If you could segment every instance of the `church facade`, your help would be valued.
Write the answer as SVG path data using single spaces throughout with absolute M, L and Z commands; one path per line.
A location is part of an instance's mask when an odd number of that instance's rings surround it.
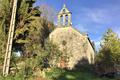
M 65 5 L 64 5 L 60 12 L 58 14 L 58 24 L 56 29 L 52 32 L 51 33 L 49 37 L 51 41 L 52 42 L 56 45 L 58 46 L 59 50 L 63 52 L 63 57 L 62 57 L 60 62 L 58 64 L 59 67 L 72 69 L 76 67 L 76 66 L 80 64 L 84 64 L 89 63 L 87 64 L 92 64 L 94 63 L 95 49 L 93 44 L 90 40 L 87 34 L 81 32 L 75 29 L 74 28 L 72 25 L 71 17 L 72 13 L 67 9 Z

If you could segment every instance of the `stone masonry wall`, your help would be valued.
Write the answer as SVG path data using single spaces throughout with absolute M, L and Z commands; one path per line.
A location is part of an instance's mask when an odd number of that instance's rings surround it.
M 65 55 L 69 57 L 68 60 L 66 68 L 67 67 L 71 69 L 75 67 L 75 64 L 76 66 L 79 62 L 83 63 L 81 61 L 84 59 L 86 59 L 90 64 L 94 62 L 94 55 L 95 53 L 88 39 L 88 36 L 79 32 L 73 28 L 71 27 L 66 27 L 62 28 L 57 28 L 51 33 L 49 37 L 52 42 L 57 45 L 58 45 L 60 51 L 61 50 L 64 54 Z

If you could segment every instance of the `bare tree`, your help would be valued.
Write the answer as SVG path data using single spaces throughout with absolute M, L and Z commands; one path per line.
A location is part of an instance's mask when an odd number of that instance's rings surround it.
M 54 21 L 56 17 L 56 12 L 53 7 L 50 6 L 46 4 L 43 4 L 39 6 L 39 10 L 41 11 L 41 16 L 49 21 L 54 22 Z

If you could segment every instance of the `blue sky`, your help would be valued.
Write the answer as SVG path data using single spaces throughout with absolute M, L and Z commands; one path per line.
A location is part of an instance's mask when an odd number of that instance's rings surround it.
M 73 27 L 79 30 L 80 31 L 88 33 L 89 36 L 91 40 L 95 42 L 95 44 L 97 47 L 98 48 L 100 41 L 103 35 L 108 28 L 112 28 L 114 31 L 115 32 L 120 36 L 120 0 L 37 0 L 37 3 L 36 1 L 35 5 L 40 6 L 41 4 L 45 4 L 52 7 L 57 12 L 59 12 L 63 5 L 65 3 L 67 7 L 72 13 L 72 21 Z

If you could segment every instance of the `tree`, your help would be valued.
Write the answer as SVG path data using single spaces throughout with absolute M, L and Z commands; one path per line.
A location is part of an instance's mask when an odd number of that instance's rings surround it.
M 103 44 L 101 44 L 102 49 L 105 48 L 109 49 L 110 51 L 111 57 L 114 63 L 116 64 L 120 64 L 120 40 L 117 34 L 115 33 L 110 29 L 109 28 L 107 32 L 104 36 Z
M 53 22 L 54 21 L 56 16 L 56 12 L 55 12 L 54 8 L 51 7 L 45 4 L 43 4 L 39 6 L 39 10 L 41 11 L 41 16 L 45 19 L 46 19 L 51 22 Z
M 16 27 L 14 39 L 14 46 L 15 50 L 19 49 L 20 50 L 24 53 L 22 54 L 25 58 L 25 56 L 30 56 L 39 52 L 35 52 L 37 51 L 36 48 L 39 50 L 39 48 L 44 46 L 44 41 L 48 36 L 50 32 L 50 29 L 52 28 L 49 28 L 54 26 L 53 23 L 49 22 L 46 20 L 42 18 L 41 17 L 41 12 L 40 12 L 38 7 L 30 7 L 34 4 L 31 2 L 25 2 L 28 0 L 21 0 L 18 8 L 17 16 Z
M 6 46 L 5 48 L 6 44 L 6 36 L 4 30 L 3 32 L 1 25 L 0 27 L 0 64 L 3 64 L 4 56 L 5 50 Z
M 11 10 L 11 6 L 10 1 L 12 0 L 0 0 L 0 13 L 1 11 L 0 16 L 0 64 L 3 64 L 4 56 L 6 48 L 6 44 L 7 38 L 6 39 L 8 31 L 9 30 L 10 20 L 11 11 L 9 10 Z
M 116 65 L 120 65 L 120 40 L 117 34 L 112 31 L 112 29 L 108 29 L 108 31 L 104 34 L 103 39 L 101 44 L 101 48 L 98 55 L 97 54 L 97 59 L 96 63 L 98 66 L 100 70 L 101 71 L 105 73 L 106 72 L 115 72 L 116 68 L 117 68 Z
M 23 52 L 23 56 L 27 55 L 29 53 L 31 55 L 35 53 L 38 53 L 35 47 L 39 50 L 39 47 L 43 47 L 44 46 L 44 42 L 45 40 L 48 36 L 50 32 L 53 28 L 54 27 L 53 23 L 50 22 L 45 19 L 44 19 L 40 17 L 41 13 L 42 12 L 40 12 L 38 7 L 32 7 L 33 4 L 35 0 L 18 0 L 17 10 L 16 21 L 15 31 L 14 35 L 13 46 L 13 50 L 17 51 L 18 50 L 22 51 Z M 3 62 L 4 56 L 6 45 L 7 37 L 9 29 L 10 22 L 12 9 L 12 1 L 14 0 L 1 0 L 0 7 L 1 14 L 0 15 L 0 35 L 1 33 L 0 38 L 1 36 L 0 41 L 0 53 L 1 57 L 2 61 L 1 63 Z
M 54 24 L 46 19 L 42 17 L 41 16 L 41 12 L 40 12 L 38 7 L 32 7 L 33 3 L 34 0 L 18 0 L 18 4 L 17 8 L 15 30 L 13 42 L 13 47 L 11 59 L 11 63 L 10 67 L 15 68 L 23 66 L 24 68 L 24 66 L 29 68 L 30 65 L 25 63 L 25 65 L 24 62 L 26 62 L 28 59 L 28 63 L 32 64 L 31 68 L 32 68 L 33 72 L 35 67 L 39 67 L 43 65 L 43 68 L 45 64 L 52 65 L 53 60 L 54 62 L 58 61 L 58 58 L 56 58 L 59 54 L 60 53 L 56 46 L 51 45 L 50 47 L 49 45 L 47 49 L 45 49 L 46 44 L 45 43 L 45 42 L 48 37 L 50 32 L 53 30 L 54 26 Z M 10 23 L 11 16 L 12 2 L 10 2 L 14 0 L 1 0 L 4 1 L 0 3 L 0 11 L 2 12 L 0 15 L 0 64 L 3 63 L 6 46 L 6 42 Z M 18 62 L 19 58 L 18 57 L 16 58 L 15 54 L 13 54 L 14 49 L 15 51 L 19 50 L 22 51 L 23 58 L 19 61 Z M 48 60 L 48 63 L 46 63 L 46 60 Z M 15 73 L 18 74 L 19 72 Z M 17 64 L 17 65 L 14 64 L 18 63 Z M 21 74 L 23 74 L 22 72 Z M 53 59 L 54 58 L 56 59 Z

